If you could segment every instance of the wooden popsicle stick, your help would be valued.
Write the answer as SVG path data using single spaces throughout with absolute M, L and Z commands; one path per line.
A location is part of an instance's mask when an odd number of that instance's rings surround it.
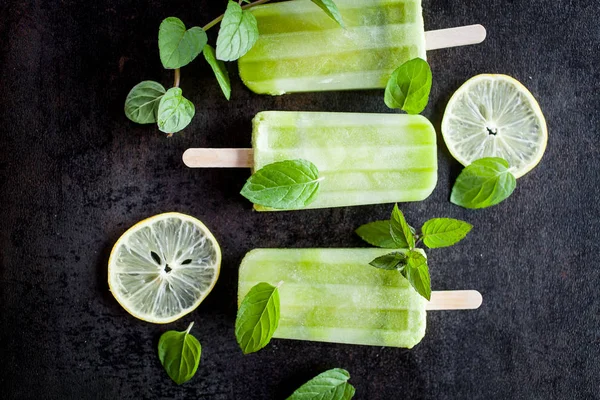
M 183 161 L 186 166 L 192 168 L 251 168 L 253 165 L 253 149 L 219 148 L 188 148 L 183 155 Z
M 482 303 L 482 296 L 477 290 L 458 290 L 454 291 L 436 291 L 432 292 L 430 301 L 427 305 L 427 310 L 456 310 L 475 309 L 479 308 Z
M 476 44 L 483 42 L 486 37 L 486 29 L 481 25 L 477 24 L 473 25 L 430 31 L 425 32 L 426 50 L 431 50 Z

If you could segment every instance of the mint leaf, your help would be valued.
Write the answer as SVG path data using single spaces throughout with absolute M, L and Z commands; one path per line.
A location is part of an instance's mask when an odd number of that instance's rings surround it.
M 422 238 L 425 245 L 430 248 L 439 248 L 452 246 L 464 238 L 472 228 L 472 225 L 466 222 L 460 220 L 449 218 L 435 218 L 427 221 L 422 228 Z
M 432 75 L 431 70 L 428 64 L 425 60 L 419 58 L 415 58 L 403 64 L 393 72 L 388 81 L 385 91 L 384 101 L 389 108 L 396 109 L 401 109 L 410 114 L 418 114 L 423 111 L 427 104 L 432 83 Z
M 191 121 L 195 113 L 195 107 L 191 102 L 182 96 L 182 89 L 174 87 L 176 88 L 170 88 L 160 100 L 157 113 L 158 128 L 162 131 L 169 134 L 177 132 L 185 128 Z
M 243 300 L 238 311 L 235 324 L 235 333 L 237 341 L 244 354 L 248 354 L 260 350 L 268 344 L 277 328 L 280 316 L 280 304 L 278 288 L 267 283 L 261 282 L 254 286 L 248 293 Z
M 403 268 L 406 264 L 407 257 L 404 253 L 398 252 L 393 252 L 376 258 L 369 263 L 370 265 L 380 269 L 391 270 L 399 270 Z
M 430 300 L 431 294 L 431 286 L 429 273 L 426 258 L 419 252 L 412 250 L 406 254 L 407 258 L 407 263 L 404 269 L 401 270 L 402 275 L 406 278 L 417 292 L 422 296 L 428 300 Z
M 199 365 L 201 354 L 201 346 L 198 340 L 189 333 L 193 325 L 193 321 L 186 331 L 181 332 L 175 331 L 168 331 L 161 335 L 158 345 L 158 352 L 159 358 L 168 375 L 179 385 L 191 379 L 196 372 Z
M 242 195 L 255 204 L 278 209 L 296 209 L 304 207 L 314 201 L 318 192 L 320 180 L 317 167 L 309 161 L 300 159 L 296 160 L 288 160 L 269 164 L 258 170 L 248 179 L 241 192 Z
M 453 187 L 450 200 L 454 204 L 467 208 L 474 209 L 484 208 L 495 205 L 509 197 L 516 187 L 516 179 L 513 174 L 509 171 L 509 165 L 507 161 L 501 158 L 490 157 L 476 160 L 468 166 L 464 168 L 458 177 Z
M 233 1 L 229 1 L 226 11 L 219 30 L 217 41 L 216 58 L 225 61 L 233 61 L 239 59 L 251 49 L 258 39 L 259 33 L 256 19 L 250 11 L 243 10 L 237 2 Z
M 362 225 L 355 231 L 363 240 L 372 245 L 377 247 L 394 249 L 398 247 L 391 236 L 390 229 L 390 223 L 388 219 L 384 221 L 376 221 Z
M 337 6 L 333 0 L 310 0 L 318 6 L 331 18 L 335 21 L 342 27 L 344 27 L 343 19 L 339 10 Z
M 402 212 L 401 212 L 398 207 L 396 203 L 392 212 L 390 223 L 390 233 L 392 238 L 396 244 L 398 248 L 404 248 L 413 249 L 415 245 L 415 240 L 411 228 L 407 223 Z
M 224 62 L 217 60 L 215 55 L 215 51 L 213 47 L 207 44 L 203 50 L 203 54 L 206 60 L 211 67 L 220 86 L 222 91 L 228 101 L 230 98 L 231 90 L 230 79 L 226 68 Z
M 202 28 L 196 27 L 187 30 L 183 22 L 179 19 L 175 17 L 170 17 L 163 20 L 160 26 L 158 41 L 160 58 L 164 68 L 169 69 L 173 69 L 180 68 L 188 64 L 198 56 L 207 43 L 208 39 L 206 33 Z
M 155 123 L 158 106 L 160 100 L 165 93 L 165 88 L 159 83 L 152 81 L 143 81 L 133 87 L 127 96 L 124 108 L 126 116 L 132 121 L 141 124 Z
M 353 398 L 355 393 L 355 388 L 347 381 L 351 378 L 347 370 L 335 368 L 330 370 L 323 372 L 307 382 L 295 391 L 287 400 L 349 400 Z

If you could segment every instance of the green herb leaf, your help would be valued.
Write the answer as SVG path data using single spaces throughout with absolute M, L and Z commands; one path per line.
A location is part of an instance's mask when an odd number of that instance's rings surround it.
M 237 2 L 233 1 L 229 1 L 226 11 L 219 30 L 217 41 L 216 58 L 225 61 L 233 61 L 238 59 L 248 52 L 254 45 L 258 39 L 259 33 L 256 19 L 250 11 L 243 10 Z
M 318 192 L 320 181 L 317 166 L 306 160 L 300 159 L 296 160 L 288 160 L 269 164 L 254 173 L 247 181 L 242 190 L 241 194 L 255 204 L 278 209 L 296 209 L 304 207 L 314 201 Z
M 177 132 L 185 128 L 191 121 L 195 113 L 195 107 L 191 102 L 182 96 L 182 89 L 174 87 L 169 89 L 161 99 L 159 103 L 157 115 L 158 125 L 159 129 L 164 132 L 170 134 Z
M 189 333 L 193 325 L 193 321 L 186 331 L 181 332 L 175 331 L 168 331 L 161 335 L 158 345 L 158 353 L 161 363 L 170 377 L 174 381 L 179 385 L 191 379 L 195 374 L 199 365 L 201 353 L 201 346 L 198 340 Z
M 401 212 L 398 207 L 396 203 L 392 212 L 390 223 L 390 233 L 392 238 L 396 244 L 398 248 L 404 248 L 413 249 L 415 245 L 415 240 L 413 234 L 412 229 L 407 223 L 402 212 Z
M 307 382 L 295 391 L 287 400 L 348 400 L 352 399 L 355 393 L 355 388 L 347 381 L 351 378 L 347 370 L 335 368 L 330 370 L 323 372 Z
M 466 208 L 475 209 L 483 208 L 495 205 L 509 197 L 516 187 L 516 179 L 513 174 L 509 171 L 509 165 L 507 161 L 501 158 L 494 158 L 490 157 L 477 160 L 472 163 L 463 170 L 458 177 L 452 190 L 450 201 L 455 204 Z
M 203 50 L 203 54 L 206 60 L 211 67 L 220 86 L 222 91 L 228 101 L 230 98 L 231 90 L 230 79 L 224 62 L 217 60 L 215 55 L 215 51 L 213 47 L 207 44 Z
M 460 220 L 449 218 L 434 218 L 426 221 L 422 228 L 422 233 L 423 243 L 430 248 L 438 248 L 451 246 L 457 243 L 465 237 L 472 228 L 472 225 L 466 222 Z
M 407 279 L 416 291 L 422 296 L 428 300 L 430 300 L 431 294 L 431 286 L 429 273 L 426 258 L 419 252 L 412 250 L 406 254 L 407 258 L 407 263 L 405 267 L 401 272 L 403 276 Z
M 175 17 L 170 17 L 163 20 L 160 26 L 158 42 L 159 48 L 160 58 L 164 68 L 169 69 L 173 69 L 180 68 L 188 64 L 198 56 L 207 43 L 208 39 L 206 33 L 202 28 L 196 27 L 187 30 L 183 22 L 179 19 Z
M 371 261 L 369 264 L 377 268 L 388 270 L 401 270 L 406 264 L 407 257 L 404 253 L 398 252 L 393 252 L 382 256 L 378 257 Z
M 390 229 L 390 220 L 385 220 L 383 221 L 376 221 L 362 225 L 355 231 L 363 240 L 372 245 L 377 247 L 394 249 L 398 247 L 391 236 Z
M 270 341 L 274 333 L 277 328 L 280 316 L 280 304 L 278 288 L 266 283 L 262 282 L 251 288 L 251 289 L 242 301 L 236 317 L 235 329 L 235 333 L 237 341 L 244 354 L 256 352 L 266 346 Z
M 410 114 L 417 114 L 423 111 L 428 103 L 429 95 L 432 84 L 432 75 L 431 70 L 428 64 L 425 60 L 419 58 L 415 58 L 403 64 L 393 72 L 386 86 L 384 101 L 389 108 L 396 109 L 401 109 Z
M 339 10 L 337 6 L 333 0 L 310 0 L 318 6 L 331 18 L 335 21 L 342 27 L 344 27 L 343 19 Z
M 158 106 L 160 100 L 165 93 L 165 88 L 159 83 L 152 81 L 142 81 L 131 89 L 126 99 L 124 108 L 126 116 L 132 121 L 141 124 L 155 123 Z

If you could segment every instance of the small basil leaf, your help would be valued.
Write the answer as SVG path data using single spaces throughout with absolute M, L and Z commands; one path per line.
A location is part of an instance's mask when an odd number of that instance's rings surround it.
M 152 81 L 142 81 L 131 89 L 126 99 L 124 108 L 126 116 L 132 121 L 141 124 L 155 123 L 158 106 L 160 100 L 165 93 L 165 88 L 159 83 Z
M 407 263 L 405 268 L 401 272 L 404 277 L 408 280 L 413 287 L 420 295 L 428 300 L 431 298 L 431 286 L 429 273 L 426 258 L 419 252 L 411 250 L 407 254 Z
M 207 44 L 203 50 L 203 54 L 206 60 L 211 67 L 220 86 L 222 91 L 228 101 L 230 98 L 231 90 L 230 79 L 224 62 L 217 60 L 215 56 L 215 50 L 211 46 Z
M 160 26 L 158 42 L 159 48 L 160 58 L 164 68 L 169 69 L 173 69 L 180 68 L 188 64 L 198 56 L 208 41 L 207 34 L 202 28 L 196 27 L 187 30 L 183 22 L 179 19 L 175 17 L 170 17 L 163 20 Z
M 398 270 L 405 266 L 407 257 L 404 253 L 397 252 L 393 252 L 376 258 L 369 263 L 370 265 L 380 269 L 391 270 Z
M 309 161 L 298 159 L 300 160 L 289 160 L 268 164 L 254 173 L 248 180 L 241 191 L 242 195 L 255 204 L 276 209 L 297 209 L 307 206 L 315 199 L 318 192 L 320 180 L 317 167 Z
M 258 39 L 259 33 L 256 19 L 250 11 L 243 10 L 237 2 L 233 1 L 229 1 L 224 17 L 221 24 L 217 39 L 216 58 L 225 61 L 234 61 L 246 54 L 254 45 Z
M 394 71 L 388 81 L 385 92 L 384 101 L 389 108 L 396 109 L 401 109 L 410 114 L 417 114 L 423 111 L 427 105 L 432 84 L 432 75 L 431 70 L 428 64 L 424 59 L 416 58 L 406 62 Z
M 396 203 L 391 215 L 390 224 L 390 232 L 391 236 L 398 247 L 399 248 L 404 248 L 413 249 L 415 245 L 415 241 L 412 229 L 407 223 L 402 212 L 401 212 L 398 207 Z
M 161 335 L 158 345 L 158 353 L 161 363 L 170 377 L 174 381 L 179 385 L 191 379 L 195 374 L 199 365 L 201 354 L 201 346 L 198 340 L 189 333 L 193 325 L 193 321 L 186 331 L 181 332 L 175 331 L 168 331 Z
M 449 218 L 434 218 L 426 221 L 422 228 L 422 233 L 423 243 L 430 248 L 438 248 L 451 246 L 457 243 L 465 237 L 469 233 L 472 228 L 472 225 L 466 222 L 460 220 Z
M 464 169 L 457 178 L 452 190 L 450 201 L 455 204 L 466 208 L 475 209 L 489 207 L 497 204 L 509 197 L 516 187 L 516 179 L 513 174 L 509 171 L 509 165 L 507 161 L 501 158 L 495 158 L 491 157 L 476 160 Z
M 335 368 L 330 370 L 323 372 L 307 382 L 295 391 L 287 400 L 349 400 L 353 398 L 355 393 L 355 388 L 347 381 L 351 378 L 347 370 Z
M 182 96 L 182 89 L 174 87 L 169 89 L 161 99 L 159 103 L 157 115 L 158 126 L 161 131 L 170 134 L 177 132 L 185 128 L 191 121 L 195 113 L 195 107 L 191 102 Z
M 244 354 L 256 352 L 266 346 L 270 341 L 274 333 L 277 328 L 280 316 L 280 304 L 278 288 L 266 283 L 262 282 L 251 288 L 251 289 L 242 301 L 236 317 L 235 328 L 235 333 L 237 341 Z
M 391 236 L 390 229 L 390 223 L 388 219 L 384 221 L 376 221 L 362 225 L 355 231 L 363 240 L 372 245 L 377 247 L 394 249 L 398 247 Z
M 318 6 L 331 18 L 335 21 L 342 27 L 344 27 L 343 19 L 339 10 L 337 6 L 333 0 L 310 0 Z

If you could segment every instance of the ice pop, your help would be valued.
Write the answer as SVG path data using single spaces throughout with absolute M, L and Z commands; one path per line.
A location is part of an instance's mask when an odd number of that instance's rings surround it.
M 430 302 L 421 297 L 400 273 L 371 267 L 368 263 L 376 257 L 389 253 L 389 249 L 370 248 L 350 249 L 257 249 L 249 252 L 242 260 L 239 271 L 238 305 L 252 287 L 261 282 L 279 286 L 280 296 L 280 318 L 278 327 L 274 334 L 276 338 L 410 348 L 419 343 L 426 333 L 426 309 L 467 309 L 478 308 L 481 303 L 481 295 L 476 291 L 461 291 L 433 292 Z
M 267 111 L 258 113 L 253 120 L 252 149 L 188 149 L 183 156 L 184 163 L 190 167 L 252 167 L 255 171 L 272 162 L 294 159 L 306 159 L 316 165 L 322 178 L 317 199 L 306 208 L 321 208 L 424 200 L 431 194 L 437 183 L 437 158 L 435 129 L 426 118 L 421 115 Z M 264 207 L 256 206 L 257 210 L 265 211 Z
M 485 39 L 485 29 L 480 25 L 475 25 L 425 33 L 422 15 L 421 0 L 335 0 L 345 23 L 344 30 L 310 0 L 293 0 L 253 7 L 251 11 L 257 19 L 260 36 L 253 48 L 239 60 L 239 72 L 244 83 L 255 93 L 277 95 L 289 92 L 321 91 L 374 88 L 383 88 L 392 72 L 404 62 L 417 57 L 426 59 L 426 50 L 478 43 Z

